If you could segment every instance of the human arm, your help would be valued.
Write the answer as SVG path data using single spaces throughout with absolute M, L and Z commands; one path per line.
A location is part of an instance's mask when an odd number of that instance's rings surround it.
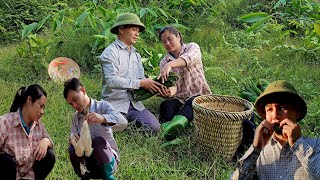
M 39 142 L 34 152 L 34 157 L 35 155 L 36 160 L 40 161 L 41 159 L 45 157 L 48 148 L 53 148 L 53 143 L 49 136 L 48 131 L 47 133 L 46 129 L 41 121 L 40 121 L 38 125 L 39 125 L 39 128 L 42 133 L 42 138 Z
M 256 163 L 258 158 L 259 158 L 261 150 L 253 147 L 254 146 L 250 146 L 250 147 L 242 158 L 239 160 L 237 169 L 235 171 L 233 174 L 232 179 L 234 180 L 238 180 L 257 179 Z
M 188 67 L 194 64 L 195 63 L 199 63 L 200 60 L 201 62 L 201 53 L 199 45 L 195 43 L 190 43 L 186 45 L 185 49 L 182 49 L 183 52 L 178 58 L 171 61 L 166 60 L 162 60 L 160 64 L 160 67 L 161 71 L 158 77 L 158 79 L 161 78 L 162 82 L 166 81 L 172 68 L 175 68 Z
M 4 146 L 5 142 L 7 138 L 10 133 L 9 134 L 10 130 L 10 126 L 9 122 L 11 121 L 7 121 L 4 116 L 0 116 L 0 152 L 1 152 Z
M 178 59 L 171 61 L 170 61 L 167 63 L 161 68 L 159 76 L 156 78 L 161 79 L 162 84 L 163 83 L 167 80 L 172 69 L 173 68 L 185 67 L 187 64 L 185 60 L 183 58 L 179 57 Z
M 240 159 L 238 163 L 238 167 L 234 173 L 233 175 L 233 179 L 253 179 L 257 176 L 256 167 L 256 163 L 262 149 L 263 149 L 270 139 L 273 133 L 273 124 L 272 124 L 266 120 L 263 120 L 256 129 L 255 131 L 255 135 L 253 143 L 242 158 Z
M 52 144 L 50 139 L 48 138 L 43 138 L 39 143 L 35 150 L 34 155 L 37 158 L 35 159 L 39 161 L 43 158 L 44 158 L 47 152 L 47 149 L 50 147 L 52 147 Z
M 124 66 L 129 64 L 126 63 L 128 62 L 120 62 L 119 52 L 117 54 L 116 50 L 110 49 L 106 49 L 102 54 L 100 57 L 100 60 L 103 72 L 103 75 L 106 82 L 107 86 L 113 89 L 121 89 L 125 90 L 132 89 L 139 89 L 140 87 L 140 79 L 128 79 L 131 77 L 125 77 L 120 75 L 120 69 L 123 68 L 128 68 Z M 137 70 L 141 71 L 141 68 Z M 138 77 L 141 78 L 143 77 Z
M 73 115 L 72 124 L 71 122 L 70 133 L 69 142 L 71 145 L 71 138 L 74 137 L 76 142 L 78 142 L 80 138 L 79 134 L 81 133 L 79 131 L 78 133 L 78 128 L 80 129 L 80 127 L 78 127 L 78 123 L 79 123 L 78 121 L 79 117 L 77 116 L 79 115 L 76 111 Z
M 311 179 L 320 179 L 320 139 L 316 138 L 310 138 L 300 137 L 293 145 L 291 148 L 292 153 L 293 152 L 300 162 L 302 166 L 306 171 L 310 178 Z
M 95 102 L 94 109 L 95 112 L 91 112 L 89 115 L 94 113 L 95 114 L 100 117 L 100 120 L 95 122 L 108 126 L 117 126 L 118 129 L 125 129 L 127 126 L 127 121 L 122 114 L 114 109 L 111 104 L 106 101 L 102 101 L 104 100 L 100 101 L 93 101 Z M 89 120 L 87 121 L 91 122 L 90 117 L 88 118 Z
M 136 52 L 137 58 L 136 67 L 133 63 L 132 65 L 133 69 L 127 69 L 128 67 L 128 63 L 130 63 L 124 60 L 120 61 L 119 52 L 118 54 L 114 51 L 110 49 L 106 49 L 100 57 L 104 76 L 107 86 L 113 89 L 120 89 L 124 90 L 135 89 L 139 89 L 140 87 L 148 90 L 152 92 L 153 94 L 162 90 L 159 88 L 163 85 L 149 78 L 146 79 L 144 75 L 144 70 L 142 64 L 140 55 Z M 127 71 L 136 71 L 133 73 L 135 73 L 138 79 L 132 79 L 132 77 L 125 77 L 125 73 L 121 75 L 121 69 Z M 125 59 L 127 57 L 121 57 Z

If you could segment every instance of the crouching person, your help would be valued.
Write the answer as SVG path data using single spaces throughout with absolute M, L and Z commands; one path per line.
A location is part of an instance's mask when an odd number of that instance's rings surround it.
M 86 92 L 85 88 L 78 78 L 73 78 L 65 82 L 64 87 L 64 96 L 66 100 L 76 111 L 73 117 L 71 128 L 71 134 L 69 152 L 70 159 L 73 167 L 77 175 L 83 179 L 98 178 L 106 179 L 110 180 L 115 179 L 113 175 L 117 168 L 119 161 L 119 153 L 117 145 L 112 133 L 112 126 L 117 125 L 125 127 L 127 125 L 127 121 L 119 112 L 115 111 L 109 103 L 105 101 L 98 101 L 89 97 Z M 83 138 L 91 137 L 93 150 L 91 154 L 91 147 L 81 147 L 85 149 L 85 152 L 79 157 L 78 143 L 75 148 L 75 142 L 81 142 L 83 146 L 90 146 L 91 142 L 84 142 Z M 83 132 L 82 125 L 87 126 L 88 122 L 90 131 Z
M 40 85 L 34 84 L 27 87 L 21 87 L 17 92 L 11 107 L 10 109 L 10 113 L 0 116 L 0 169 L 1 179 L 11 180 L 20 179 L 31 179 L 42 180 L 46 178 L 53 168 L 55 161 L 55 157 L 53 151 L 52 152 L 53 143 L 48 134 L 42 122 L 41 121 L 47 101 L 47 95 L 43 88 Z

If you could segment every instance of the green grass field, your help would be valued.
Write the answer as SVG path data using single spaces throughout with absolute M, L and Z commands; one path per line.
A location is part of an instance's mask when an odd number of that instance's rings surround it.
M 214 94 L 237 96 L 240 92 L 241 82 L 250 80 L 255 81 L 261 78 L 271 81 L 282 79 L 287 80 L 294 84 L 307 102 L 308 113 L 304 120 L 300 122 L 304 136 L 320 137 L 320 65 L 319 54 L 315 54 L 307 48 L 301 38 L 288 36 L 280 39 L 280 32 L 271 25 L 266 25 L 261 30 L 249 33 L 235 27 L 225 20 L 233 16 L 229 15 L 228 17 L 221 17 L 213 16 L 206 19 L 194 21 L 197 25 L 197 30 L 186 33 L 185 42 L 195 42 L 200 45 L 202 52 L 202 59 L 204 66 L 206 78 L 213 93 Z M 165 148 L 160 147 L 162 140 L 156 135 L 145 134 L 131 125 L 126 131 L 114 133 L 121 154 L 121 162 L 115 175 L 117 179 L 178 179 L 227 179 L 236 167 L 234 162 L 230 162 L 210 151 L 201 151 L 194 137 L 192 124 L 186 134 L 182 136 L 184 143 L 173 147 Z M 22 86 L 38 83 L 44 87 L 48 94 L 48 101 L 43 121 L 49 133 L 55 144 L 54 149 L 56 157 L 56 163 L 53 170 L 47 179 L 78 179 L 73 171 L 67 152 L 71 118 L 74 111 L 66 102 L 63 96 L 63 85 L 50 80 L 45 67 L 39 71 L 34 70 L 29 58 L 20 58 L 16 50 L 20 44 L 16 43 L 0 46 L 0 115 L 8 112 L 17 89 Z M 68 39 L 63 43 L 63 48 L 55 49 L 46 57 L 48 62 L 58 56 L 71 56 L 83 58 L 80 64 L 85 60 L 98 65 L 98 61 L 94 59 L 86 59 L 92 57 L 86 55 L 89 51 L 82 51 L 83 45 L 89 38 L 85 36 L 77 41 Z M 91 97 L 100 99 L 101 91 L 101 75 L 98 68 L 93 71 L 88 71 L 82 67 L 81 79 Z M 162 99 L 157 96 L 143 102 L 152 112 L 157 112 Z M 235 5 L 239 5 L 239 1 L 234 0 Z M 229 6 L 230 13 L 237 13 L 232 11 Z M 47 37 L 53 37 L 49 33 Z M 73 33 L 68 35 L 75 37 Z

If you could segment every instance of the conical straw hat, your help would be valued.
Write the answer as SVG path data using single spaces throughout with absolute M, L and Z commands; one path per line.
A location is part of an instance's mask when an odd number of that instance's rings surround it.
M 48 73 L 51 79 L 56 82 L 63 82 L 73 77 L 78 78 L 80 77 L 80 69 L 77 63 L 71 59 L 66 57 L 59 57 L 54 59 L 50 62 L 50 63 L 48 67 Z

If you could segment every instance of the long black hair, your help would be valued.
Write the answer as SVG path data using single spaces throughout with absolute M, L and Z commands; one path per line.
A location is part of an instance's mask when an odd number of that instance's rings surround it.
M 177 38 L 179 35 L 180 39 L 180 43 L 183 44 L 183 38 L 181 34 L 175 27 L 171 26 L 166 26 L 164 27 L 160 30 L 159 37 L 160 42 L 161 40 L 161 36 L 164 32 L 168 31 L 172 34 L 174 34 Z
M 10 112 L 15 112 L 20 108 L 22 111 L 23 106 L 27 100 L 27 99 L 30 95 L 31 99 L 32 104 L 33 103 L 44 95 L 46 97 L 47 97 L 47 93 L 45 91 L 41 86 L 37 84 L 34 84 L 27 87 L 23 87 L 19 88 L 16 94 L 11 107 L 10 110 Z

